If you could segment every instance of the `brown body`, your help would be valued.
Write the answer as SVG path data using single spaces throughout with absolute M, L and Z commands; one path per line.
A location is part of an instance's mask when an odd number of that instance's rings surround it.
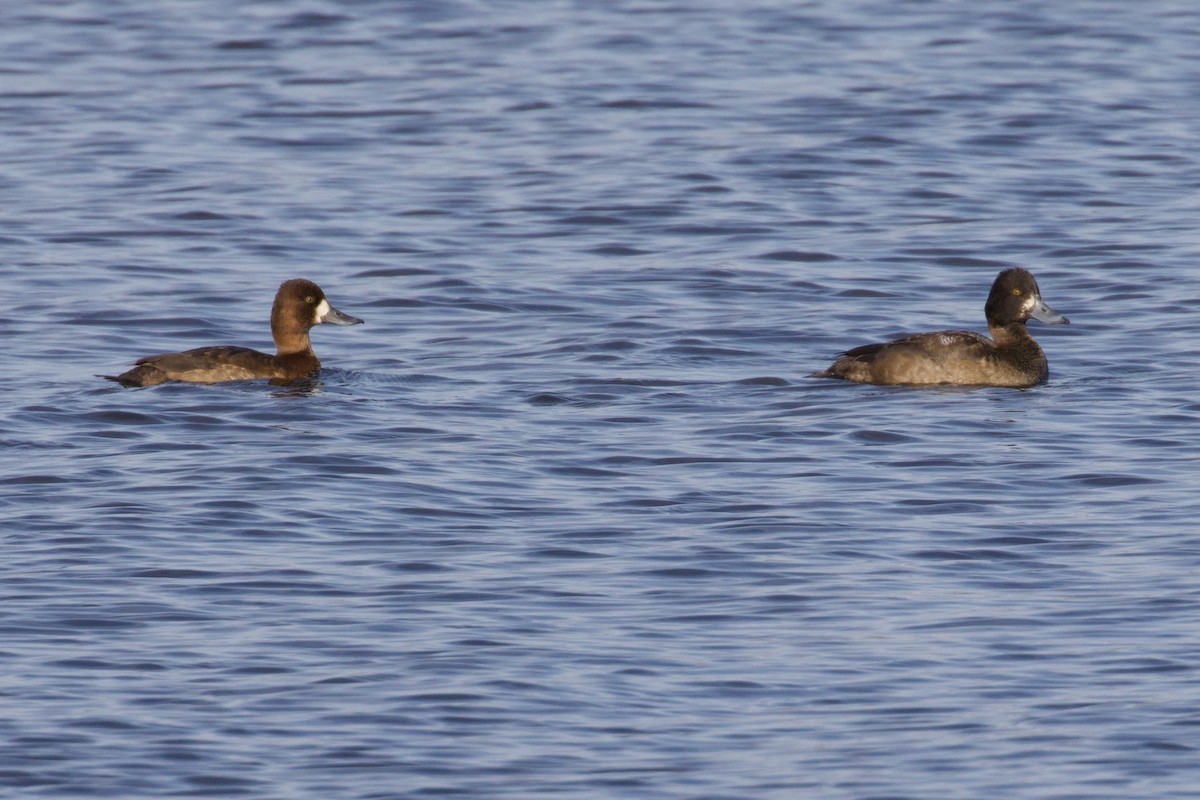
M 133 369 L 110 379 L 127 386 L 151 386 L 170 381 L 201 383 L 256 379 L 268 379 L 285 382 L 314 375 L 321 365 L 312 348 L 308 331 L 315 325 L 327 322 L 340 325 L 360 324 L 363 320 L 346 315 L 329 305 L 322 291 L 315 283 L 300 278 L 284 282 L 279 288 L 272 308 L 271 327 L 277 351 L 274 356 L 248 348 L 233 346 L 204 347 L 181 352 L 150 356 L 139 359 Z
M 924 385 L 947 384 L 993 386 L 1024 388 L 1045 382 L 1050 374 L 1045 354 L 1027 330 L 1026 321 L 1033 317 L 1049 324 L 1066 324 L 1068 319 L 1055 313 L 1041 300 L 1040 292 L 1032 275 L 1024 269 L 1010 269 L 1001 273 L 994 283 L 985 308 L 991 339 L 973 332 L 946 331 L 913 335 L 889 342 L 862 346 L 848 351 L 827 369 L 814 375 L 882 385 Z

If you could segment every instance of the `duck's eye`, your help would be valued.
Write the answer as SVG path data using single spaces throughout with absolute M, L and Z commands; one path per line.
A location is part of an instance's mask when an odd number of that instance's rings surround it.
M 1015 296 L 1021 296 L 1022 294 L 1021 290 L 1016 288 L 1012 289 L 1012 294 Z
M 312 295 L 307 295 L 303 298 L 305 302 L 310 305 L 315 303 L 315 297 Z

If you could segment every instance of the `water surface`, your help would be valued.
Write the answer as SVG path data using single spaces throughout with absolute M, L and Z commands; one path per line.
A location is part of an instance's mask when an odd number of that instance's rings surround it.
M 1200 13 L 1189 4 L 1071 0 L 1059 4 L 851 3 L 555 3 L 57 3 L 0 10 L 0 274 L 4 274 L 3 565 L 0 569 L 0 787 L 19 797 L 504 798 L 1192 798 L 1200 743 L 1195 465 L 1198 458 L 1196 207 Z M 846 348 L 910 331 L 983 328 L 982 302 L 997 271 L 1027 265 L 1071 327 L 1033 329 L 1050 357 L 1051 383 L 1031 390 L 869 387 L 805 377 Z M 126 390 L 98 378 L 150 353 L 226 342 L 269 349 L 267 314 L 276 285 L 288 277 L 310 277 L 365 327 L 315 329 L 321 377 L 289 388 L 250 383 Z

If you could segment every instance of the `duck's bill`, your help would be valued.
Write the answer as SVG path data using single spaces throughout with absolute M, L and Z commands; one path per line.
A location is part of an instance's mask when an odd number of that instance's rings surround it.
M 1048 324 L 1069 324 L 1068 318 L 1056 312 L 1043 302 L 1039 301 L 1030 314 L 1031 317 L 1041 322 Z
M 323 323 L 329 323 L 337 325 L 346 326 L 358 324 L 363 324 L 365 320 L 345 314 L 330 305 L 327 312 L 318 320 Z

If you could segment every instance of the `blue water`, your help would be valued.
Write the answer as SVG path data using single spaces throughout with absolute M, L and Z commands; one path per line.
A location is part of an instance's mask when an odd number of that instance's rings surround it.
M 1192 798 L 1200 781 L 1199 275 L 1199 10 L 1191 1 L 685 3 L 63 2 L 0 9 L 0 261 L 5 402 L 0 413 L 0 796 L 28 798 L 775 798 Z M 982 301 L 999 268 L 1026 265 L 1071 327 L 1031 327 L 1050 357 L 1051 382 L 1031 390 L 876 388 L 805 377 L 846 348 L 912 331 L 983 328 Z M 222 342 L 270 349 L 267 314 L 277 284 L 306 276 L 366 326 L 314 330 L 321 378 L 288 388 L 252 383 L 125 390 L 100 378 L 147 354 Z

